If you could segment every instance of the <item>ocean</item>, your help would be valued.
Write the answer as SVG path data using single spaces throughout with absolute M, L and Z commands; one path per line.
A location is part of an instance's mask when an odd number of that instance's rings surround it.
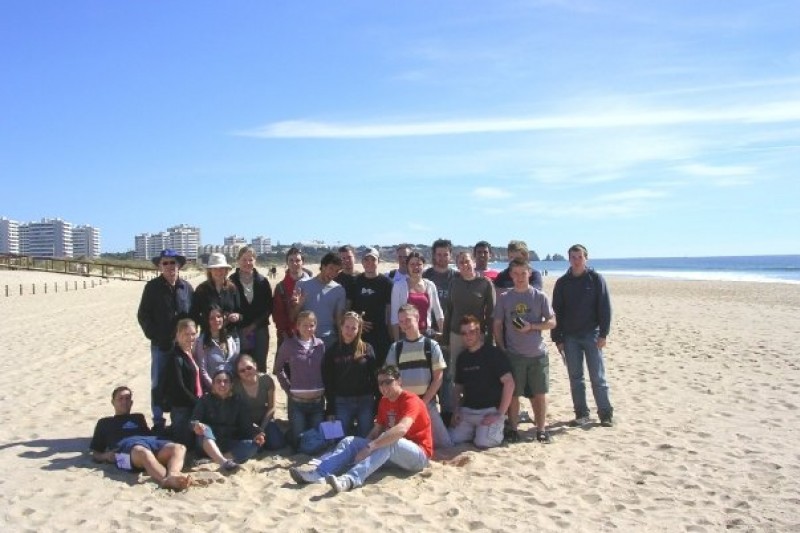
M 800 284 L 800 255 L 768 255 L 762 256 L 695 257 L 603 259 L 589 259 L 588 265 L 605 276 L 621 276 L 689 280 L 705 280 Z M 560 276 L 570 267 L 567 261 L 536 261 L 531 263 L 539 272 L 547 271 L 548 276 Z M 493 268 L 500 270 L 506 267 L 506 263 L 493 263 Z

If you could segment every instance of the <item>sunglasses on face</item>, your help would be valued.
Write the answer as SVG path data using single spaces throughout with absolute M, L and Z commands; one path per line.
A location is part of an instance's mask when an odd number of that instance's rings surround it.
M 238 370 L 239 373 L 243 373 L 247 371 L 251 371 L 255 369 L 255 367 L 253 366 L 246 366 L 238 369 Z

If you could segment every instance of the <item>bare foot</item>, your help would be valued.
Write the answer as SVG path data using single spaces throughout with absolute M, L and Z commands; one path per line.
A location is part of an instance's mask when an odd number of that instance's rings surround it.
M 167 476 L 163 479 L 161 484 L 163 488 L 179 491 L 185 490 L 189 488 L 193 481 L 192 477 L 189 475 L 172 474 Z

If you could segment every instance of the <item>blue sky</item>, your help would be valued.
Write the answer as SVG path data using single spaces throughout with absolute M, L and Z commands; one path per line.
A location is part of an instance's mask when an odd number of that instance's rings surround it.
M 100 227 L 103 251 L 131 250 L 134 235 L 185 222 L 202 228 L 203 243 L 221 243 L 224 235 L 271 236 L 274 243 L 313 239 L 354 244 L 428 243 L 441 236 L 466 245 L 483 238 L 500 247 L 510 239 L 523 239 L 541 255 L 565 251 L 573 242 L 585 243 L 594 257 L 731 255 L 800 253 L 800 9 L 797 0 L 630 1 L 556 0 L 491 2 L 446 1 L 170 2 L 10 1 L 0 3 L 0 147 L 1 215 L 23 222 L 53 216 Z

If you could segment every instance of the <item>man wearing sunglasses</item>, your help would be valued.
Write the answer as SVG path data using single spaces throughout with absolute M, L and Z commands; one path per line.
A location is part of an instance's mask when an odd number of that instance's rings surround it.
M 347 437 L 340 441 L 333 451 L 325 456 L 314 469 L 290 468 L 290 475 L 298 483 L 302 484 L 327 482 L 336 493 L 347 491 L 363 485 L 368 477 L 382 466 L 389 463 L 407 471 L 418 472 L 425 468 L 433 454 L 433 441 L 430 418 L 425 404 L 417 395 L 403 390 L 399 369 L 394 366 L 386 366 L 378 371 L 377 378 L 382 397 L 379 404 L 375 425 L 366 438 Z
M 164 429 L 165 421 L 159 398 L 156 393 L 160 377 L 163 373 L 167 360 L 166 356 L 172 348 L 174 341 L 175 327 L 179 319 L 188 317 L 194 291 L 192 285 L 180 278 L 179 272 L 186 262 L 186 258 L 171 249 L 166 249 L 151 260 L 160 271 L 160 275 L 146 283 L 137 313 L 138 321 L 145 335 L 151 341 L 151 403 L 154 431 L 160 432 Z

